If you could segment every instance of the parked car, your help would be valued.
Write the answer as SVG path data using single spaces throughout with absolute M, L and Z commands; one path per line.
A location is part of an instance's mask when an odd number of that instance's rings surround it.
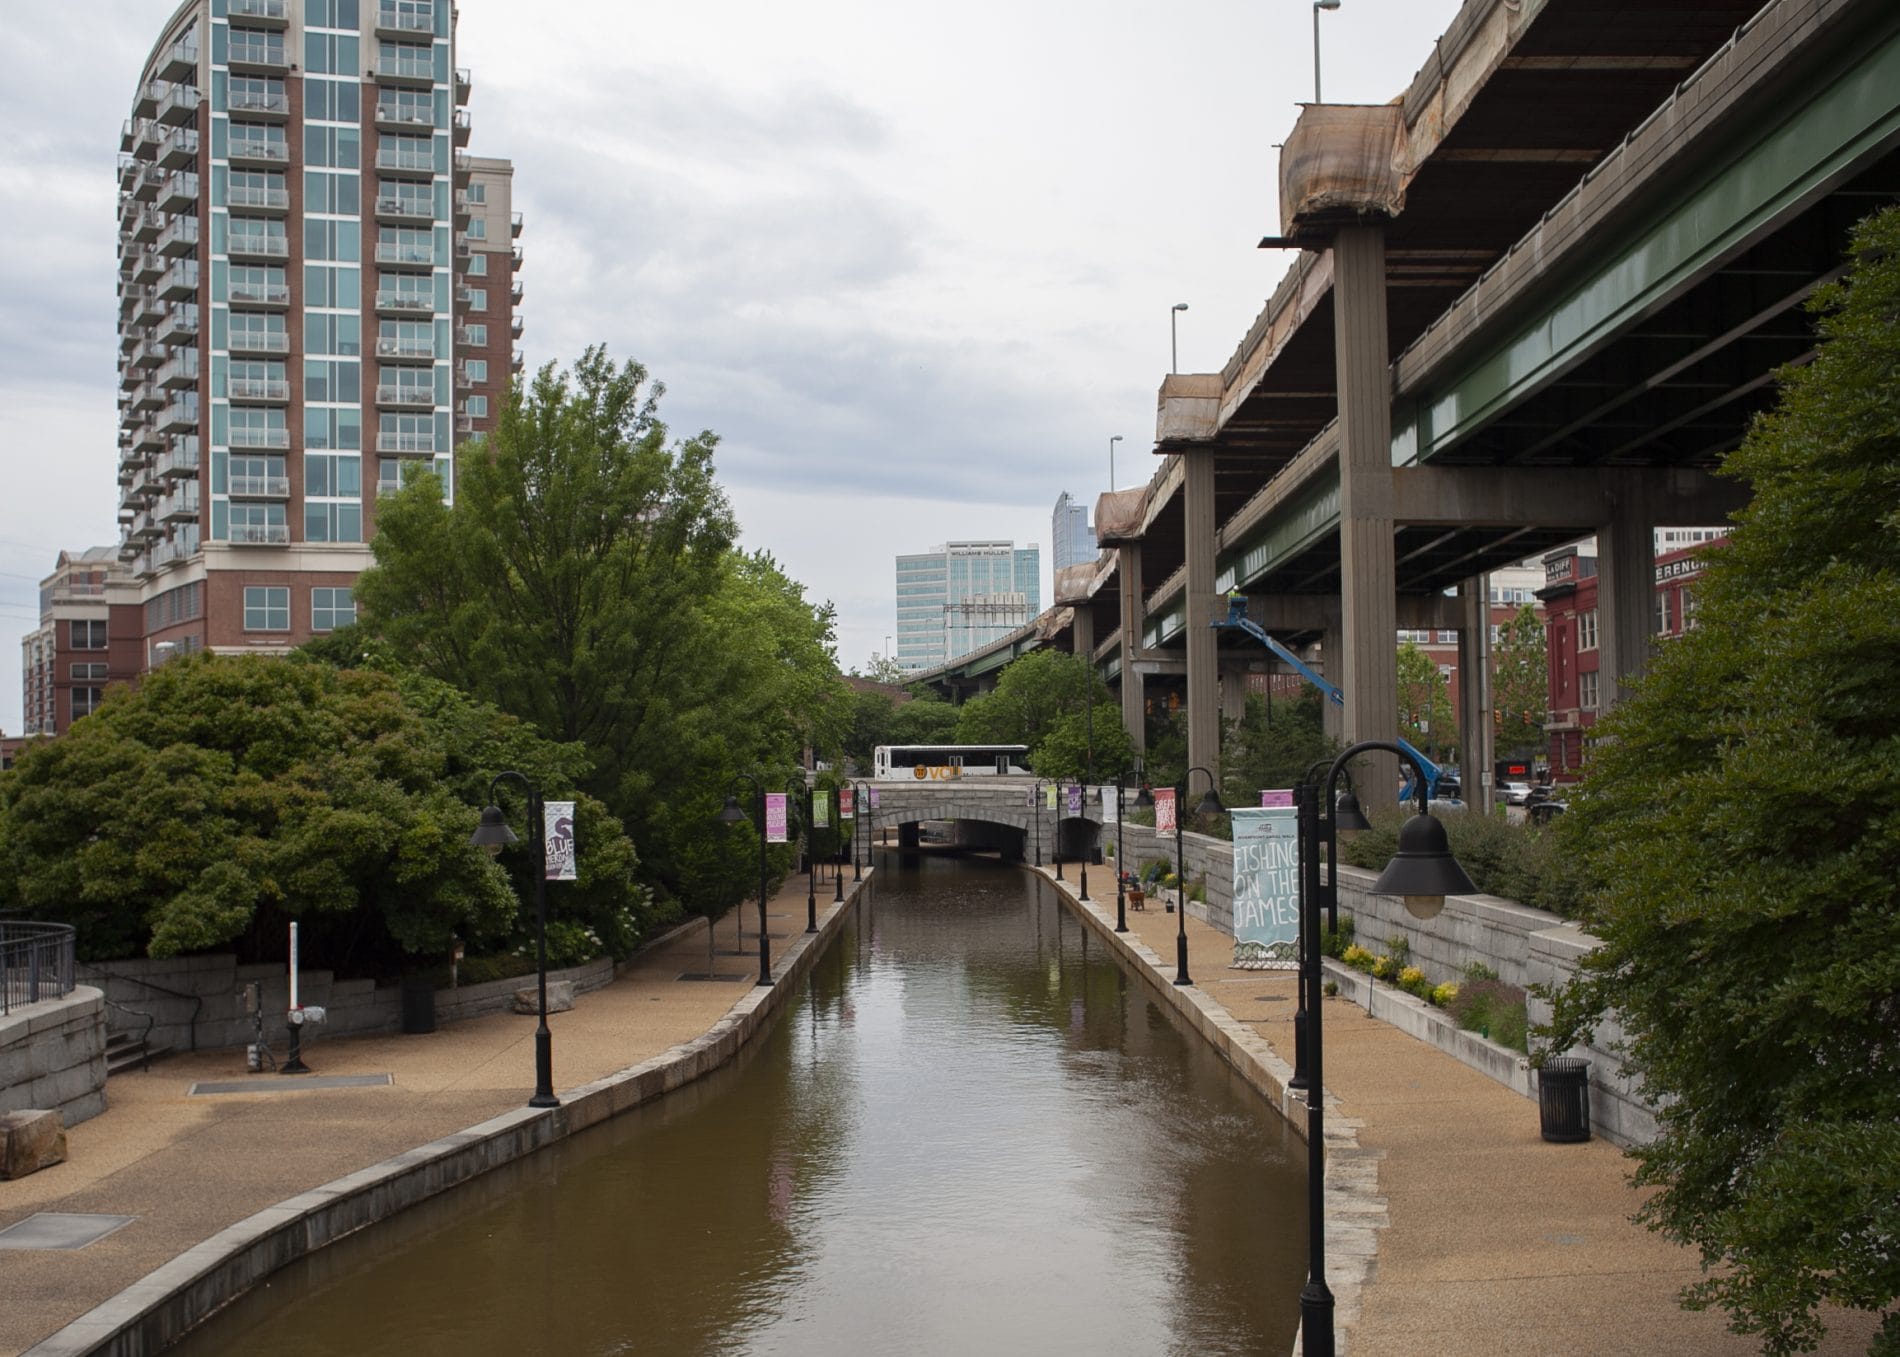
M 1498 784 L 1496 799 L 1512 806 L 1522 806 L 1527 804 L 1532 792 L 1531 783 L 1517 781 L 1509 781 Z
M 1547 824 L 1559 815 L 1566 812 L 1568 806 L 1562 800 L 1546 799 L 1530 806 L 1527 813 L 1531 823 L 1537 825 Z

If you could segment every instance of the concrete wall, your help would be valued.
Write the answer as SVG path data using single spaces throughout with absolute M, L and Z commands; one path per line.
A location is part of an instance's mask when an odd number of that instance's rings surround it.
M 0 1020 L 0 1112 L 34 1109 L 58 1111 L 67 1127 L 105 1111 L 105 1033 L 103 1000 L 98 990 L 80 985 L 70 995 L 21 1007 Z
M 156 1019 L 150 1038 L 154 1046 L 180 1050 L 192 1048 L 194 1001 L 186 995 L 199 997 L 194 1037 L 198 1050 L 246 1045 L 253 1040 L 253 1021 L 244 1008 L 243 989 L 251 981 L 262 981 L 266 1040 L 283 1042 L 289 997 L 287 972 L 281 964 L 239 965 L 229 953 L 159 960 L 135 959 L 77 968 L 80 980 L 100 988 L 115 1007 L 106 1008 L 108 1029 L 137 1036 L 144 1027 L 142 1013 Z M 329 970 L 305 970 L 299 976 L 299 1001 L 304 1005 L 326 1008 L 326 1022 L 305 1029 L 305 1041 L 320 1041 L 326 1037 L 400 1031 L 401 1025 L 400 985 L 365 979 L 338 981 Z M 436 1019 L 439 1024 L 506 1010 L 515 991 L 534 982 L 532 975 L 436 992 Z M 612 982 L 614 963 L 604 958 L 578 967 L 549 971 L 550 980 L 570 980 L 579 994 Z M 167 994 L 139 982 L 163 986 Z

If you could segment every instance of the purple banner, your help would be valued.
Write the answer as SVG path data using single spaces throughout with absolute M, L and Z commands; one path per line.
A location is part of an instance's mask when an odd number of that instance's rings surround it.
M 783 843 L 788 841 L 788 796 L 784 793 L 767 793 L 765 797 L 766 827 L 767 842 Z
M 1070 784 L 1065 790 L 1066 814 L 1071 817 L 1080 816 L 1082 812 L 1083 796 L 1083 788 L 1078 784 Z

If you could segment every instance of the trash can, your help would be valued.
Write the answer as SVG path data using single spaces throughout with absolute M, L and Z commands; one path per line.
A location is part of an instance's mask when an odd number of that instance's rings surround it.
M 1545 1141 L 1567 1143 L 1587 1141 L 1591 1136 L 1589 1120 L 1589 1062 L 1582 1058 L 1547 1058 L 1538 1072 L 1541 1133 Z
M 1101 847 L 1097 846 L 1090 849 L 1090 861 L 1091 865 L 1100 866 L 1104 865 L 1104 853 Z
M 435 988 L 433 981 L 425 977 L 405 977 L 401 983 L 401 1031 L 406 1034 L 426 1034 L 436 1031 Z

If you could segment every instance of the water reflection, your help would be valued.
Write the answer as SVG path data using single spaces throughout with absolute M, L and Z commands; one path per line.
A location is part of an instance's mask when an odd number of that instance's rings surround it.
M 284 1271 L 180 1349 L 190 1353 L 398 1354 L 492 1352 L 609 1354 L 1285 1353 L 1290 1348 L 1303 1266 L 1303 1146 L 1217 1056 L 1186 1035 L 1026 873 L 981 862 L 927 862 L 916 872 L 885 872 L 773 1032 L 732 1068 Z

